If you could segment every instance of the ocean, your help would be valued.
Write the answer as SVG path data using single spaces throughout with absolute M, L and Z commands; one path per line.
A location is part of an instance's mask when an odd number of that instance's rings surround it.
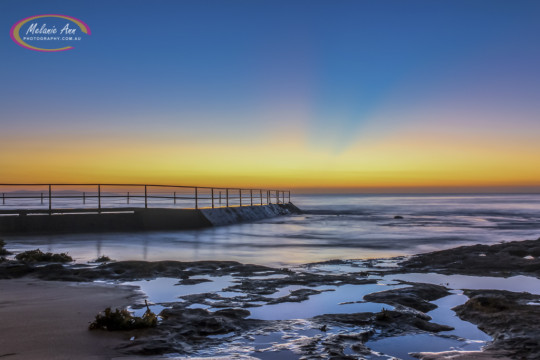
M 115 260 L 173 260 L 184 261 L 207 260 L 228 260 L 274 266 L 291 266 L 334 259 L 359 259 L 396 257 L 478 243 L 489 244 L 507 241 L 534 239 L 540 237 L 540 194 L 503 194 L 417 195 L 405 194 L 385 195 L 349 194 L 293 195 L 291 201 L 302 210 L 303 214 L 273 218 L 255 222 L 199 230 L 119 233 L 44 235 L 4 236 L 10 250 L 21 251 L 38 248 L 44 251 L 67 252 L 79 262 L 88 262 L 104 254 Z
M 370 268 L 369 262 L 357 262 L 312 264 L 306 267 L 299 265 L 336 259 L 390 258 L 478 243 L 491 244 L 506 241 L 533 239 L 540 237 L 540 194 L 452 195 L 294 195 L 291 201 L 302 210 L 302 214 L 279 217 L 254 222 L 198 230 L 118 233 L 6 236 L 7 249 L 15 252 L 39 248 L 44 251 L 67 252 L 81 265 L 103 255 L 115 260 L 171 260 L 184 261 L 207 260 L 228 260 L 280 267 L 290 267 L 293 271 L 320 275 L 356 273 Z M 249 300 L 249 319 L 270 320 L 263 328 L 256 328 L 239 334 L 234 332 L 206 337 L 209 342 L 184 355 L 167 354 L 171 358 L 230 357 L 274 360 L 302 358 L 302 344 L 315 344 L 312 351 L 324 358 L 327 343 L 339 339 L 356 339 L 359 331 L 374 331 L 365 345 L 375 352 L 365 358 L 415 360 L 410 353 L 422 351 L 480 351 L 492 338 L 475 325 L 457 317 L 452 309 L 468 300 L 462 289 L 494 289 L 538 293 L 539 279 L 522 275 L 503 278 L 428 273 L 384 274 L 384 269 L 395 268 L 396 260 L 378 261 L 382 273 L 367 275 L 374 282 L 363 284 L 302 285 L 285 283 L 266 296 L 266 301 Z M 401 281 L 444 284 L 451 293 L 433 302 L 438 307 L 426 313 L 435 322 L 451 326 L 453 330 L 444 331 L 439 334 L 422 332 L 404 333 L 388 336 L 379 329 L 332 323 L 323 330 L 314 317 L 329 314 L 377 313 L 395 308 L 385 303 L 370 302 L 363 298 L 367 294 L 409 286 Z M 213 311 L 220 309 L 214 303 L 222 301 L 241 307 L 238 302 L 253 296 L 249 291 L 233 291 L 230 287 L 251 280 L 239 273 L 220 276 L 195 276 L 203 282 L 179 286 L 178 278 L 161 277 L 130 281 L 123 284 L 138 286 L 148 301 L 151 310 L 158 313 L 174 304 L 192 302 L 186 308 Z M 300 289 L 314 291 L 306 300 L 273 301 Z M 359 356 L 351 344 L 344 340 L 340 344 L 345 355 Z M 127 309 L 140 317 L 146 308 L 134 303 Z M 253 278 L 274 281 L 283 275 L 261 275 Z M 188 301 L 190 294 L 199 296 Z

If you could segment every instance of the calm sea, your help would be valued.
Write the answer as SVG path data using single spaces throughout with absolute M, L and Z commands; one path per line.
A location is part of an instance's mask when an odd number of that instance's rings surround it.
M 103 254 L 117 260 L 227 260 L 279 266 L 321 261 L 333 259 L 352 259 L 390 257 L 425 252 L 468 244 L 533 239 L 540 237 L 540 194 L 491 195 L 296 195 L 290 200 L 303 210 L 304 214 L 276 218 L 250 223 L 201 230 L 136 233 L 121 233 L 33 236 L 4 236 L 9 249 L 17 251 L 38 248 L 47 251 L 68 253 L 81 262 L 87 262 Z M 399 215 L 404 219 L 394 219 Z

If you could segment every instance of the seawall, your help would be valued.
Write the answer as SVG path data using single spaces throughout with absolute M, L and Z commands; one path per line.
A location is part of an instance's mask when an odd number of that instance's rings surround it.
M 273 204 L 258 206 L 250 206 L 207 209 L 176 209 L 156 208 L 144 209 L 138 208 L 124 209 L 120 212 L 114 209 L 104 209 L 101 213 L 93 212 L 52 214 L 27 214 L 24 210 L 17 214 L 0 216 L 0 234 L 63 233 L 135 231 L 183 230 L 228 225 L 244 222 L 254 221 L 277 216 L 287 215 L 300 212 L 298 208 L 291 203 L 286 204 Z

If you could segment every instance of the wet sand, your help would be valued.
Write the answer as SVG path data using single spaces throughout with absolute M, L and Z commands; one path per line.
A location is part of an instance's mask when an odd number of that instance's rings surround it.
M 12 359 L 110 359 L 120 355 L 114 348 L 129 339 L 129 333 L 119 333 L 93 332 L 87 330 L 89 323 L 97 313 L 110 306 L 122 307 L 134 303 L 136 295 L 134 288 L 101 284 L 52 281 L 45 281 L 29 278 L 20 279 L 0 280 L 0 318 L 2 322 L 0 329 L 0 358 Z

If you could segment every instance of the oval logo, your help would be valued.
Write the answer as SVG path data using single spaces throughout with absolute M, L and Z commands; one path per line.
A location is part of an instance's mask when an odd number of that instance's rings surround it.
M 70 16 L 55 14 L 45 14 L 28 17 L 19 21 L 12 26 L 10 33 L 11 39 L 20 46 L 31 50 L 45 52 L 54 52 L 70 50 L 74 48 L 72 45 L 82 40 L 82 34 L 90 35 L 91 31 L 87 24 L 80 20 Z

